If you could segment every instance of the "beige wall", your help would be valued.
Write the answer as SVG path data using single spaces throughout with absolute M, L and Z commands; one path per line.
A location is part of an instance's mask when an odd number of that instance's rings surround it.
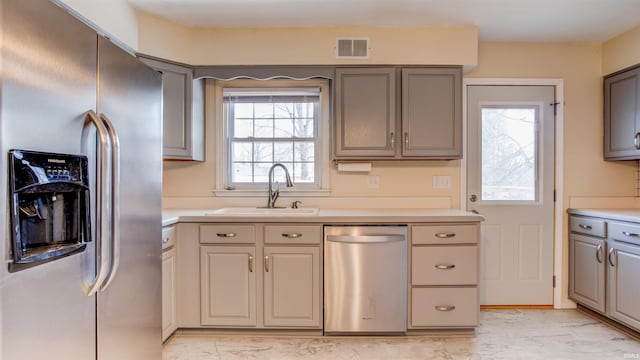
M 138 11 L 138 21 L 140 26 L 139 51 L 145 53 L 195 65 L 212 65 L 335 64 L 352 64 L 353 60 L 336 60 L 334 56 L 335 37 L 369 37 L 371 46 L 370 58 L 357 64 L 413 64 L 458 65 L 474 66 L 477 62 L 477 29 L 472 27 L 345 27 L 306 28 L 190 28 Z
M 108 34 L 122 42 L 127 46 L 134 50 L 138 50 L 138 26 L 135 11 L 126 0 L 60 0 L 79 14 L 93 23 Z
M 640 26 L 609 40 L 603 44 L 602 69 L 602 74 L 606 75 L 633 65 L 640 64 Z

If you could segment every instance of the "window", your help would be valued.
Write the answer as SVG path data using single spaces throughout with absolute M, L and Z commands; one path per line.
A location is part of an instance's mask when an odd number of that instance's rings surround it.
M 222 191 L 220 185 L 227 190 L 263 190 L 268 182 L 268 172 L 273 164 L 282 163 L 288 170 L 294 183 L 294 190 L 321 190 L 327 181 L 324 175 L 325 161 L 328 157 L 328 141 L 325 132 L 323 108 L 323 90 L 327 82 L 315 80 L 301 81 L 284 80 L 248 81 L 237 80 L 220 84 L 222 106 L 223 144 L 224 161 L 222 180 L 223 184 L 218 184 L 218 193 Z M 284 172 L 277 168 L 274 173 L 274 180 L 282 184 L 284 180 Z
M 482 128 L 482 193 L 482 200 L 497 201 L 536 201 L 538 197 L 537 179 L 538 175 L 538 137 L 537 133 L 538 113 L 538 108 L 533 106 L 486 106 L 482 108 L 481 116 Z

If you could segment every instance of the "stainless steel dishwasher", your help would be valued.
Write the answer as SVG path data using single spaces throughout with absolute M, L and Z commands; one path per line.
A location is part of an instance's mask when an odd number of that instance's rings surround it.
M 377 334 L 406 333 L 407 326 L 407 226 L 324 226 L 324 290 L 325 298 L 324 333 L 347 334 Z

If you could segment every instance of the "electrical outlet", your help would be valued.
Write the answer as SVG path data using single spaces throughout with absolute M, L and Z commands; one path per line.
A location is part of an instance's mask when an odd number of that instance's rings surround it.
M 368 176 L 367 179 L 367 187 L 372 189 L 376 189 L 379 188 L 380 184 L 380 177 L 378 176 Z
M 442 189 L 451 188 L 451 176 L 433 176 L 433 188 L 436 189 Z

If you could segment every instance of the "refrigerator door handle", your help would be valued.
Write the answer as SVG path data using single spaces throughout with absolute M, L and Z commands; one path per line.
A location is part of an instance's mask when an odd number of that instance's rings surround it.
M 105 239 L 105 229 L 109 229 L 109 218 L 107 215 L 108 203 L 105 198 L 109 192 L 111 186 L 108 174 L 111 155 L 111 145 L 106 128 L 93 111 L 90 110 L 85 113 L 85 121 L 82 134 L 82 151 L 87 155 L 89 147 L 95 143 L 90 136 L 90 129 L 93 125 L 97 130 L 98 147 L 96 173 L 96 194 L 95 198 L 96 204 L 95 257 L 98 264 L 97 272 L 93 283 L 88 281 L 87 296 L 93 296 L 101 287 L 107 277 L 109 264 L 109 244 Z
M 111 240 L 110 244 L 111 252 L 111 262 L 109 271 L 105 282 L 100 288 L 101 291 L 105 291 L 115 277 L 120 264 L 120 231 L 119 227 L 120 217 L 120 208 L 119 204 L 120 198 L 120 153 L 119 138 L 117 132 L 108 117 L 101 113 L 99 116 L 107 131 L 111 142 L 111 179 L 110 183 L 111 187 Z

